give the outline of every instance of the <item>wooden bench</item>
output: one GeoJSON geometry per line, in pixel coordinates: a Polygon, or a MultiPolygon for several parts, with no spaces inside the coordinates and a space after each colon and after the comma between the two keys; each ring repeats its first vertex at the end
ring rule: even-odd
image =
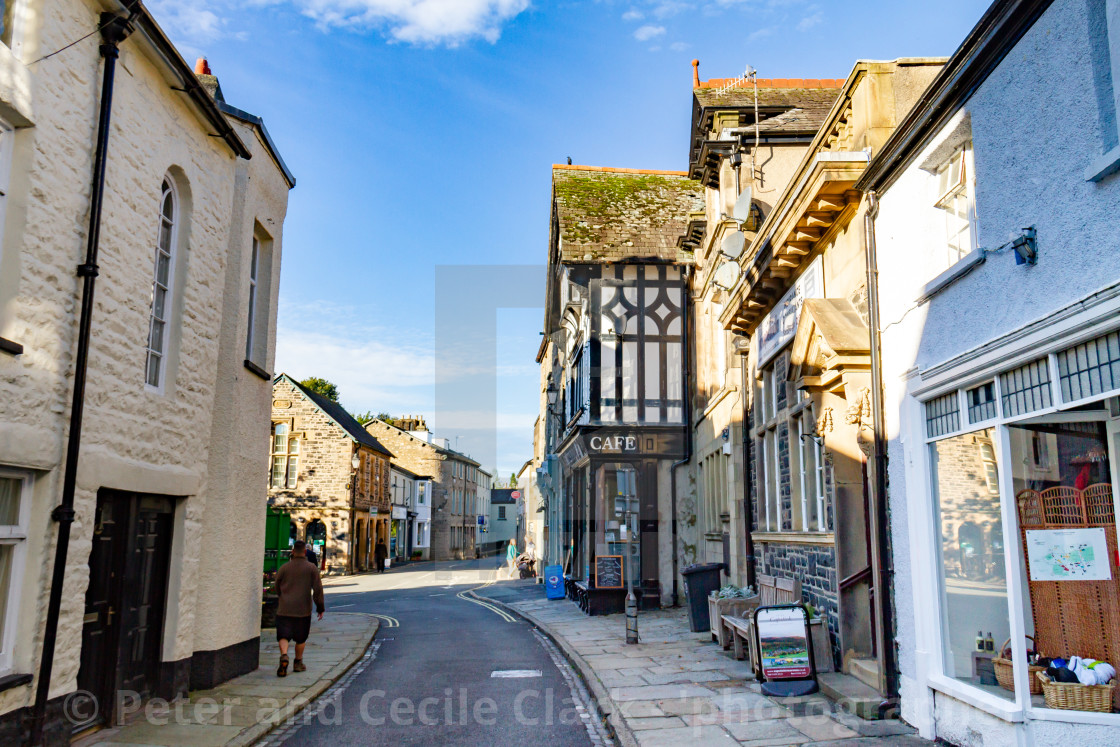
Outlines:
{"type": "MultiPolygon", "coordinates": [[[[722,616],[723,623],[729,631],[735,659],[741,660],[747,657],[749,651],[750,662],[755,671],[756,677],[760,675],[759,658],[756,648],[756,638],[753,631],[753,614],[749,617],[740,617],[729,615],[722,616]]],[[[759,588],[759,607],[780,604],[801,604],[801,584],[800,580],[781,578],[763,574],[757,576],[759,588]]]]}

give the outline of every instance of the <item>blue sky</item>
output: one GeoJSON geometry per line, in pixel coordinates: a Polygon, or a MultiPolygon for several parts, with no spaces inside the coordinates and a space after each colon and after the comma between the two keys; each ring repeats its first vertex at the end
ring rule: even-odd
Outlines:
{"type": "MultiPolygon", "coordinates": [[[[298,377],[318,375],[336,382],[348,409],[425,414],[438,433],[454,440],[456,424],[434,412],[436,305],[433,298],[436,267],[449,264],[526,265],[545,261],[551,164],[571,158],[580,164],[685,170],[691,100],[691,60],[699,57],[701,78],[734,77],[750,64],[765,78],[845,78],[856,60],[950,55],[981,16],[988,3],[966,0],[919,3],[879,0],[838,4],[795,0],[711,0],[704,2],[530,2],[526,0],[149,0],[148,5],[188,60],[205,54],[230,104],[262,116],[299,184],[291,194],[284,235],[276,368],[298,377]]],[[[509,309],[495,314],[498,353],[493,380],[497,395],[496,437],[465,436],[458,445],[504,477],[531,456],[531,429],[537,407],[540,309],[509,309]]],[[[476,289],[480,304],[515,292],[497,269],[492,283],[476,289]]],[[[441,364],[440,381],[454,380],[459,371],[441,364]]]]}

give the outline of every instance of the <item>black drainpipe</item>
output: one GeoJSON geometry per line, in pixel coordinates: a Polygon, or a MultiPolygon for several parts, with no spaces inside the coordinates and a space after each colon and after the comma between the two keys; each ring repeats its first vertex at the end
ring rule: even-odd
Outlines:
{"type": "MultiPolygon", "coordinates": [[[[752,534],[754,521],[753,482],[751,478],[753,465],[753,444],[750,431],[750,420],[751,416],[750,397],[751,392],[749,368],[749,348],[740,352],[741,380],[740,396],[742,408],[743,460],[743,510],[745,533],[745,547],[744,568],[747,586],[757,587],[757,569],[754,542],[752,534]]],[[[745,344],[749,343],[749,337],[742,337],[738,340],[745,344]]]]}
{"type": "Polygon", "coordinates": [[[885,700],[879,705],[879,717],[883,718],[886,711],[897,709],[899,676],[895,646],[893,612],[893,574],[889,533],[890,521],[887,499],[887,466],[879,305],[877,257],[875,235],[875,220],[879,207],[876,191],[869,191],[865,223],[869,324],[870,328],[871,388],[874,433],[875,499],[876,546],[878,557],[876,599],[880,630],[879,636],[885,700]]]}
{"type": "Polygon", "coordinates": [[[77,267],[77,275],[83,279],[82,299],[74,374],[74,384],[61,501],[50,516],[59,526],[33,716],[31,739],[33,745],[43,744],[47,702],[49,695],[71,526],[75,518],[74,499],[80,444],[95,285],[98,272],[97,262],[115,68],[119,53],[118,45],[133,31],[132,21],[138,11],[133,10],[127,18],[106,12],[100,15],[101,44],[99,50],[104,61],[97,139],[93,166],[89,224],[85,262],[77,267]]]}
{"type": "Polygon", "coordinates": [[[679,600],[678,570],[679,562],[677,499],[677,488],[676,479],[677,469],[690,461],[692,453],[692,433],[693,425],[691,421],[691,351],[690,347],[692,316],[689,312],[691,304],[691,295],[689,291],[689,281],[691,277],[691,268],[687,268],[684,283],[684,301],[682,312],[685,316],[683,325],[684,337],[682,347],[684,371],[682,390],[684,397],[684,419],[686,424],[684,457],[671,465],[670,471],[673,551],[672,552],[672,607],[678,606],[679,600]]]}

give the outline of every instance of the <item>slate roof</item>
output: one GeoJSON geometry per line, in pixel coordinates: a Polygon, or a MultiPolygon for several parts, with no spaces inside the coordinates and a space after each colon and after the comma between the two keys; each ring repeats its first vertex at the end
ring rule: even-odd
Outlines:
{"type": "MultiPolygon", "coordinates": [[[[777,107],[786,108],[823,109],[821,122],[835,101],[845,81],[841,79],[758,79],[758,102],[760,109],[777,107]]],[[[732,81],[725,79],[714,79],[701,82],[700,86],[693,89],[698,104],[703,107],[732,109],[747,108],[754,109],[754,87],[745,83],[733,87],[722,93],[718,92],[732,81]]]]}
{"type": "Polygon", "coordinates": [[[357,442],[390,457],[395,456],[369,433],[339,404],[307,388],[286,374],[280,374],[296,387],[353,438],[357,442]]]}
{"type": "Polygon", "coordinates": [[[627,169],[581,166],[555,165],[553,169],[553,208],[559,230],[560,246],[559,263],[593,264],[635,261],[690,262],[693,254],[678,246],[677,238],[685,232],[690,211],[704,210],[704,192],[702,187],[682,172],[627,169]]]}

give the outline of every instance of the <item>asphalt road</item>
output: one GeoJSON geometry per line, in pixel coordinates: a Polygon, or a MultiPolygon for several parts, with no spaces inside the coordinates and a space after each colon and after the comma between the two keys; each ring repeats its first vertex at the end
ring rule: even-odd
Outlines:
{"type": "MultiPolygon", "coordinates": [[[[380,615],[383,621],[369,655],[290,724],[272,733],[264,744],[290,747],[332,745],[601,745],[599,732],[589,726],[588,703],[582,702],[570,668],[548,640],[519,618],[470,599],[465,592],[494,582],[496,558],[479,561],[411,564],[382,574],[361,575],[328,582],[326,593],[327,612],[359,612],[380,615]]],[[[313,658],[314,629],[306,657],[313,658]]]]}

